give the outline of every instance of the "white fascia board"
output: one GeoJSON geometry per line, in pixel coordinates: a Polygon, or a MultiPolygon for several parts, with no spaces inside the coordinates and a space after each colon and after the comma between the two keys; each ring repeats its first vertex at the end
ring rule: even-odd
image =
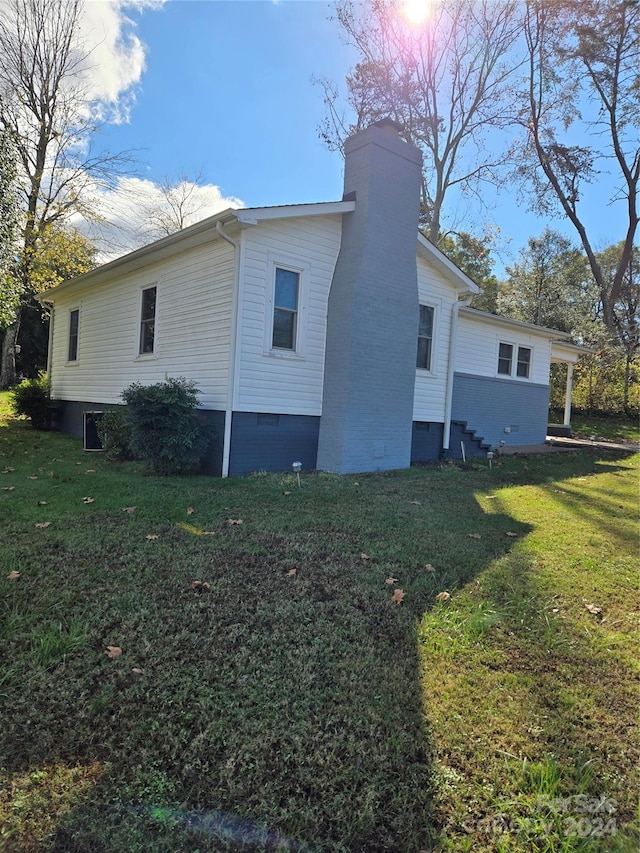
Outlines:
{"type": "Polygon", "coordinates": [[[552,341],[551,348],[551,363],[566,363],[575,364],[582,355],[593,354],[596,350],[584,346],[564,341],[552,341]]]}
{"type": "Polygon", "coordinates": [[[428,240],[418,231],[418,250],[433,266],[450,280],[457,291],[464,293],[477,294],[481,292],[481,288],[477,285],[443,253],[428,240]]]}
{"type": "Polygon", "coordinates": [[[253,225],[260,221],[264,221],[288,218],[342,214],[355,211],[356,201],[341,201],[275,206],[258,208],[247,208],[235,211],[236,217],[239,223],[253,225]]]}
{"type": "Polygon", "coordinates": [[[493,314],[476,309],[467,307],[462,307],[460,313],[466,318],[490,325],[524,331],[532,334],[536,334],[542,337],[563,341],[570,339],[570,334],[556,330],[503,316],[493,314]]]}

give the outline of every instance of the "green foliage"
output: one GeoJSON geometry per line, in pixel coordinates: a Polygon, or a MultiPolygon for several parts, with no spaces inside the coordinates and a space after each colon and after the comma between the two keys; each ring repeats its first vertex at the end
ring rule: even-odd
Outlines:
{"type": "Polygon", "coordinates": [[[0,329],[4,328],[14,320],[19,300],[20,290],[15,275],[15,253],[19,222],[19,210],[16,183],[17,172],[15,146],[8,132],[0,130],[0,329]]]}
{"type": "Polygon", "coordinates": [[[461,232],[455,235],[445,235],[437,246],[476,284],[482,288],[482,292],[474,297],[472,304],[475,308],[493,313],[497,312],[497,303],[498,281],[493,272],[494,260],[491,254],[491,246],[494,240],[494,234],[485,234],[481,239],[466,232],[461,232]]]}
{"type": "Polygon", "coordinates": [[[115,461],[121,461],[134,459],[130,446],[131,438],[131,430],[126,411],[123,406],[103,412],[103,416],[97,421],[97,430],[100,441],[108,459],[115,461]]]}
{"type": "Polygon", "coordinates": [[[131,434],[129,446],[135,457],[146,461],[153,473],[160,475],[191,473],[198,470],[207,444],[207,437],[196,410],[198,390],[193,382],[182,377],[168,379],[164,382],[146,386],[134,382],[120,395],[127,405],[126,418],[131,434]]]}
{"type": "Polygon", "coordinates": [[[46,373],[41,373],[37,378],[24,380],[12,390],[12,403],[15,413],[30,418],[32,425],[35,429],[44,430],[51,429],[59,409],[59,403],[51,399],[46,373]]]}

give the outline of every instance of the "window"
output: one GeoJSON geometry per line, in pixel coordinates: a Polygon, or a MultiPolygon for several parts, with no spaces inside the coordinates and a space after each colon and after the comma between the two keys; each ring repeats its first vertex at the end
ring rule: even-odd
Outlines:
{"type": "Polygon", "coordinates": [[[272,340],[272,348],[295,350],[296,346],[300,273],[292,270],[276,267],[275,274],[274,310],[272,340]]]}
{"type": "Polygon", "coordinates": [[[512,371],[513,355],[513,344],[501,343],[499,345],[498,374],[510,376],[512,371]]]}
{"type": "Polygon", "coordinates": [[[78,344],[79,322],[79,309],[70,310],[69,317],[69,327],[68,350],[68,361],[70,362],[77,361],[78,355],[78,344]]]}
{"type": "Polygon", "coordinates": [[[420,305],[420,312],[418,338],[417,361],[417,367],[426,370],[431,370],[432,345],[433,335],[434,308],[430,306],[420,305]]]}
{"type": "Polygon", "coordinates": [[[139,354],[149,354],[154,352],[155,328],[156,306],[156,298],[157,288],[153,286],[142,291],[142,304],[140,330],[140,341],[139,354]]]}
{"type": "Polygon", "coordinates": [[[518,347],[518,355],[516,373],[517,377],[524,378],[529,378],[531,358],[531,349],[526,347],[518,347]]]}

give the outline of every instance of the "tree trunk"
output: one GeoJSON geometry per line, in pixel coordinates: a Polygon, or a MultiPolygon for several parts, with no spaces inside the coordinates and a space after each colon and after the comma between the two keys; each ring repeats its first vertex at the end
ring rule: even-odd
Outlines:
{"type": "Polygon", "coordinates": [[[7,327],[4,338],[2,348],[0,368],[0,389],[5,390],[14,386],[17,382],[15,358],[16,352],[15,348],[20,327],[20,316],[18,312],[16,320],[11,325],[7,327]]]}

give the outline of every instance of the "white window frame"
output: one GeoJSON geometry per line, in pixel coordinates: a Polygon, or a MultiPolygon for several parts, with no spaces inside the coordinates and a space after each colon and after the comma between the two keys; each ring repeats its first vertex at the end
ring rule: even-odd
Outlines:
{"type": "Polygon", "coordinates": [[[505,340],[499,340],[498,344],[496,362],[496,375],[499,378],[512,379],[519,381],[530,381],[532,373],[534,353],[534,347],[520,342],[505,340]],[[505,373],[499,372],[500,350],[500,345],[506,345],[512,347],[511,363],[509,373],[505,373]],[[527,376],[518,376],[519,355],[521,350],[529,350],[528,372],[527,376]]]}
{"type": "Polygon", "coordinates": [[[303,358],[306,352],[307,336],[307,297],[309,284],[310,268],[309,264],[299,259],[278,255],[270,254],[268,258],[267,279],[267,288],[265,308],[265,315],[264,354],[274,358],[303,358]],[[273,347],[273,335],[275,304],[276,272],[278,268],[296,273],[298,277],[298,300],[293,349],[273,347]]]}
{"type": "Polygon", "coordinates": [[[514,368],[514,377],[519,380],[530,380],[531,375],[533,356],[533,347],[518,344],[514,368]],[[529,353],[529,358],[527,363],[527,372],[526,376],[522,376],[519,374],[520,356],[520,350],[527,350],[529,353]]]}
{"type": "Polygon", "coordinates": [[[435,366],[437,361],[436,356],[437,323],[438,321],[438,306],[432,302],[420,301],[418,306],[423,307],[431,308],[433,312],[431,345],[430,358],[430,364],[429,368],[425,368],[417,366],[417,353],[416,356],[416,369],[420,375],[431,376],[436,376],[436,371],[435,366]]]}
{"type": "Polygon", "coordinates": [[[69,308],[68,315],[67,329],[66,346],[66,364],[72,366],[78,364],[79,358],[80,328],[80,322],[81,318],[80,305],[76,305],[69,308]],[[71,339],[71,316],[73,312],[77,312],[78,318],[78,323],[76,335],[76,355],[75,359],[70,359],[69,354],[71,339]]]}
{"type": "Polygon", "coordinates": [[[143,284],[139,287],[138,294],[135,359],[141,361],[152,360],[157,358],[158,348],[158,327],[159,309],[158,311],[160,291],[159,283],[154,281],[143,284]],[[156,288],[156,296],[154,320],[154,329],[153,350],[150,352],[141,352],[142,336],[142,325],[143,321],[142,314],[144,292],[153,288],[156,288]]]}

